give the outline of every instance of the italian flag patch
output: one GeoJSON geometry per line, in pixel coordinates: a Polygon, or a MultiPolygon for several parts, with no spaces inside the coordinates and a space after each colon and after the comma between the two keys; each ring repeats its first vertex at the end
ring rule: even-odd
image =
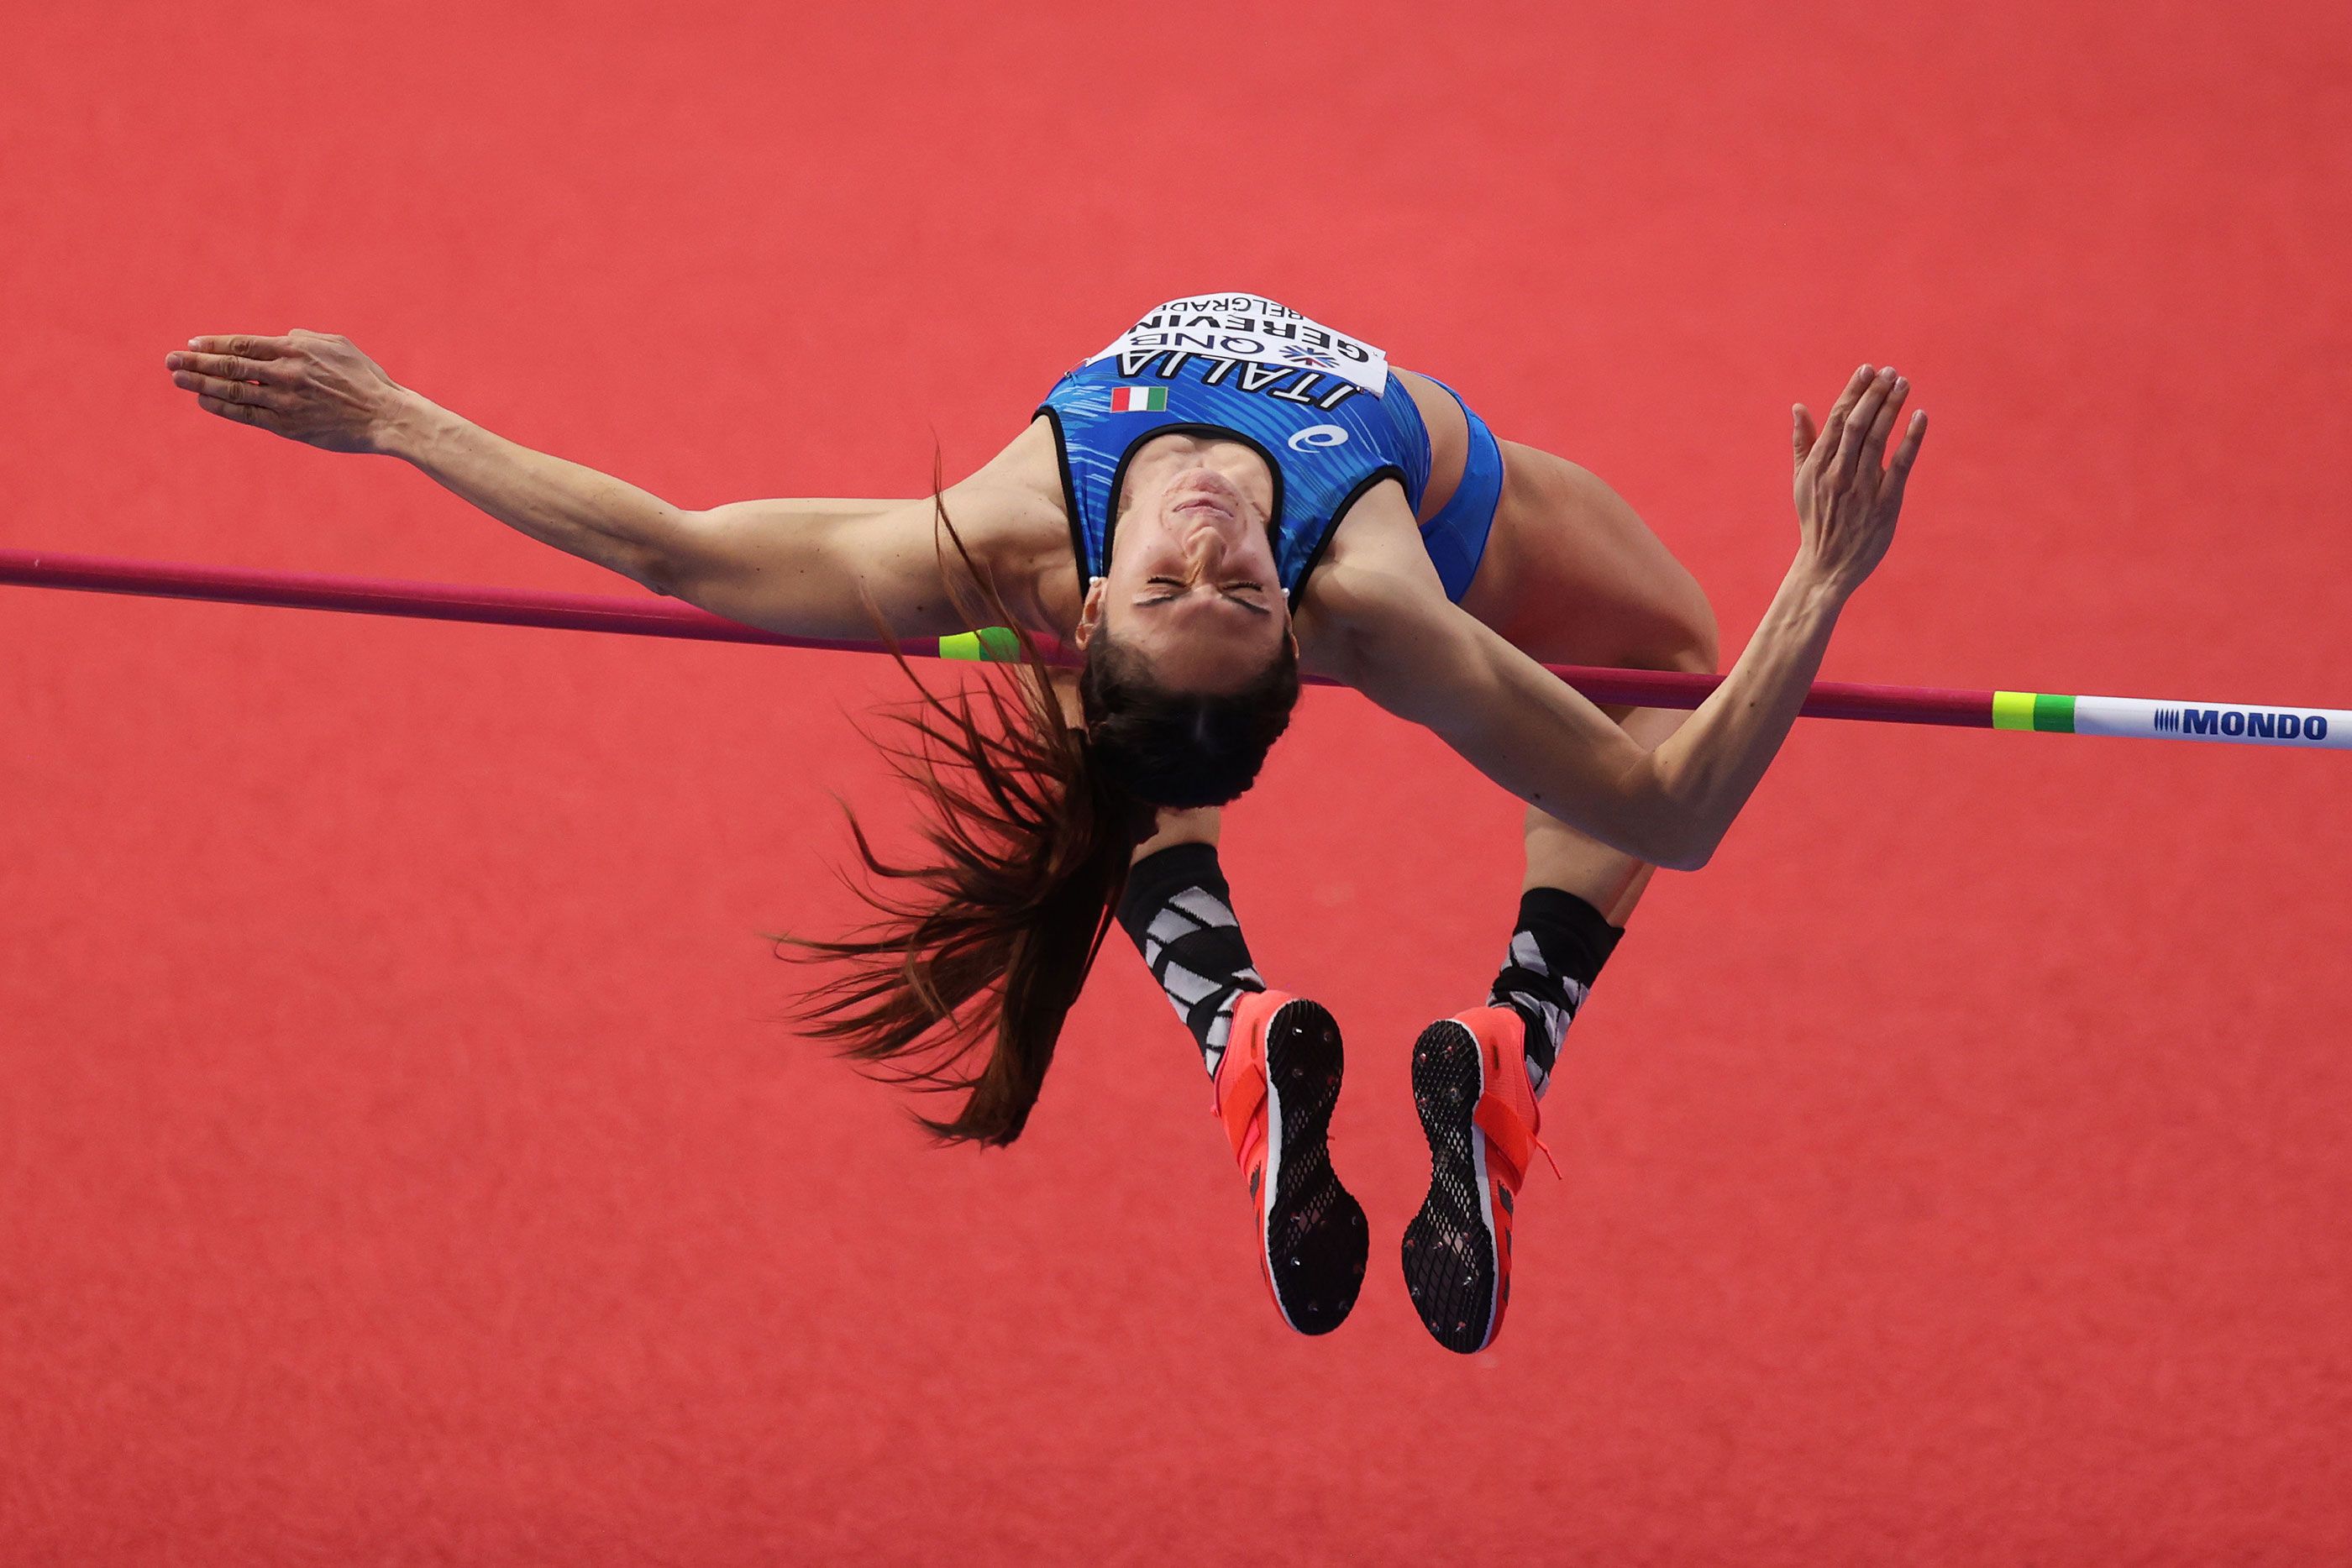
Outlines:
{"type": "Polygon", "coordinates": [[[1164,412],[1167,407],[1167,392],[1164,387],[1121,386],[1111,390],[1111,412],[1164,412]]]}

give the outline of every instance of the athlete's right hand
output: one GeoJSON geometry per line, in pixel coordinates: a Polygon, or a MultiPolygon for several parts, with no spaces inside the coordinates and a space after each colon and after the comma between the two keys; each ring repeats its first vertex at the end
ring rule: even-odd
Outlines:
{"type": "Polygon", "coordinates": [[[1910,387],[1891,367],[1858,369],[1819,432],[1802,403],[1793,409],[1794,495],[1801,525],[1800,559],[1841,595],[1852,593],[1882,559],[1891,543],[1907,478],[1927,431],[1927,414],[1915,412],[1893,459],[1881,467],[1885,447],[1910,387]]]}
{"type": "Polygon", "coordinates": [[[383,430],[409,394],[345,337],[298,329],[282,337],[222,336],[193,338],[189,349],[166,355],[174,385],[195,393],[199,406],[208,413],[332,452],[377,453],[383,430]]]}

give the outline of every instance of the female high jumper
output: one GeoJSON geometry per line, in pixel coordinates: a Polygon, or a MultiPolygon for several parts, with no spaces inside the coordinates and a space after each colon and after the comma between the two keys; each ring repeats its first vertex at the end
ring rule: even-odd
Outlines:
{"type": "Polygon", "coordinates": [[[341,335],[200,337],[166,366],[206,412],[331,451],[392,454],[519,531],[734,621],[789,634],[845,639],[952,635],[993,621],[1021,632],[1013,681],[918,703],[901,762],[932,810],[928,863],[887,865],[858,837],[879,919],[845,940],[799,944],[844,965],[805,1007],[816,1031],[926,1087],[964,1093],[942,1136],[1002,1145],[1017,1137],[1037,1096],[1064,1019],[1113,920],[1128,931],[1201,1051],[1220,1118],[1246,1178],[1264,1276],[1292,1329],[1326,1333],[1353,1308],[1368,1256],[1365,1216],[1334,1173],[1326,1135],[1343,1071],[1339,1030],[1323,1006],[1267,988],[1251,961],[1216,855],[1221,808],[1244,793],[1288,719],[1305,671],[1330,676],[1433,732],[1526,806],[1524,889],[1505,959],[1484,1003],[1428,1026],[1414,1043],[1411,1082],[1433,1159],[1429,1192],[1402,1240],[1408,1292],[1438,1343],[1467,1354],[1493,1342],[1509,1298],[1512,1218],[1565,1033],[1656,868],[1704,865],[1786,737],[1847,600],[1886,552],[1927,419],[1915,412],[1890,461],[1884,455],[1909,388],[1891,369],[1859,368],[1819,428],[1802,403],[1792,411],[1798,550],[1769,612],[1717,691],[1694,712],[1596,707],[1541,667],[1547,662],[1700,672],[1717,667],[1717,628],[1702,589],[1617,495],[1572,462],[1496,437],[1451,388],[1269,299],[1239,292],[1170,301],[1059,380],[1024,431],[974,475],[925,499],[755,499],[690,512],[606,476],[508,442],[399,385],[341,335]],[[1030,634],[1049,633],[1078,655],[1076,671],[1047,667],[1030,634]]]}

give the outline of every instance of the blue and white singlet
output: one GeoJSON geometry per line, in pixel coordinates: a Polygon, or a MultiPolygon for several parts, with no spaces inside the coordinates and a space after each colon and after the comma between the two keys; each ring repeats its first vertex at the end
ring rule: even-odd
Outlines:
{"type": "MultiPolygon", "coordinates": [[[[1086,585],[1107,573],[1118,498],[1131,455],[1152,436],[1177,433],[1237,440],[1257,451],[1273,475],[1271,536],[1278,579],[1295,612],[1304,585],[1349,506],[1377,483],[1394,477],[1417,512],[1430,475],[1432,448],[1420,412],[1378,349],[1259,296],[1234,293],[1182,298],[1163,305],[1057,382],[1040,409],[1055,428],[1076,553],[1086,585]]],[[[1464,405],[1471,428],[1469,462],[1455,497],[1421,529],[1449,597],[1458,602],[1476,569],[1501,487],[1501,455],[1487,426],[1464,405]]]]}

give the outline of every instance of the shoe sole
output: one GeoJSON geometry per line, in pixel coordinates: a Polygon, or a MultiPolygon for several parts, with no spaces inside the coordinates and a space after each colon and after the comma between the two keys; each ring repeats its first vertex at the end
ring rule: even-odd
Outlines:
{"type": "Polygon", "coordinates": [[[1347,1318],[1359,1294],[1367,1266],[1369,1234],[1363,1209],[1335,1176],[1328,1143],[1329,1121],[1339,1094],[1344,1059],[1339,1032],[1328,1010],[1310,1001],[1295,999],[1284,1004],[1266,1023],[1267,1145],[1272,1155],[1262,1211],[1263,1261],[1278,1307],[1291,1328],[1309,1335],[1328,1333],[1347,1318]]]}
{"type": "Polygon", "coordinates": [[[1401,1253],[1407,1289],[1425,1329],[1445,1348],[1462,1354],[1476,1353],[1491,1343],[1496,1316],[1496,1287],[1500,1270],[1486,1156],[1486,1139],[1472,1119],[1484,1088],[1480,1044],[1468,1027],[1450,1019],[1430,1026],[1418,1038],[1413,1048],[1412,1080],[1415,1104],[1432,1155],[1429,1193],[1404,1234],[1401,1253]]]}

